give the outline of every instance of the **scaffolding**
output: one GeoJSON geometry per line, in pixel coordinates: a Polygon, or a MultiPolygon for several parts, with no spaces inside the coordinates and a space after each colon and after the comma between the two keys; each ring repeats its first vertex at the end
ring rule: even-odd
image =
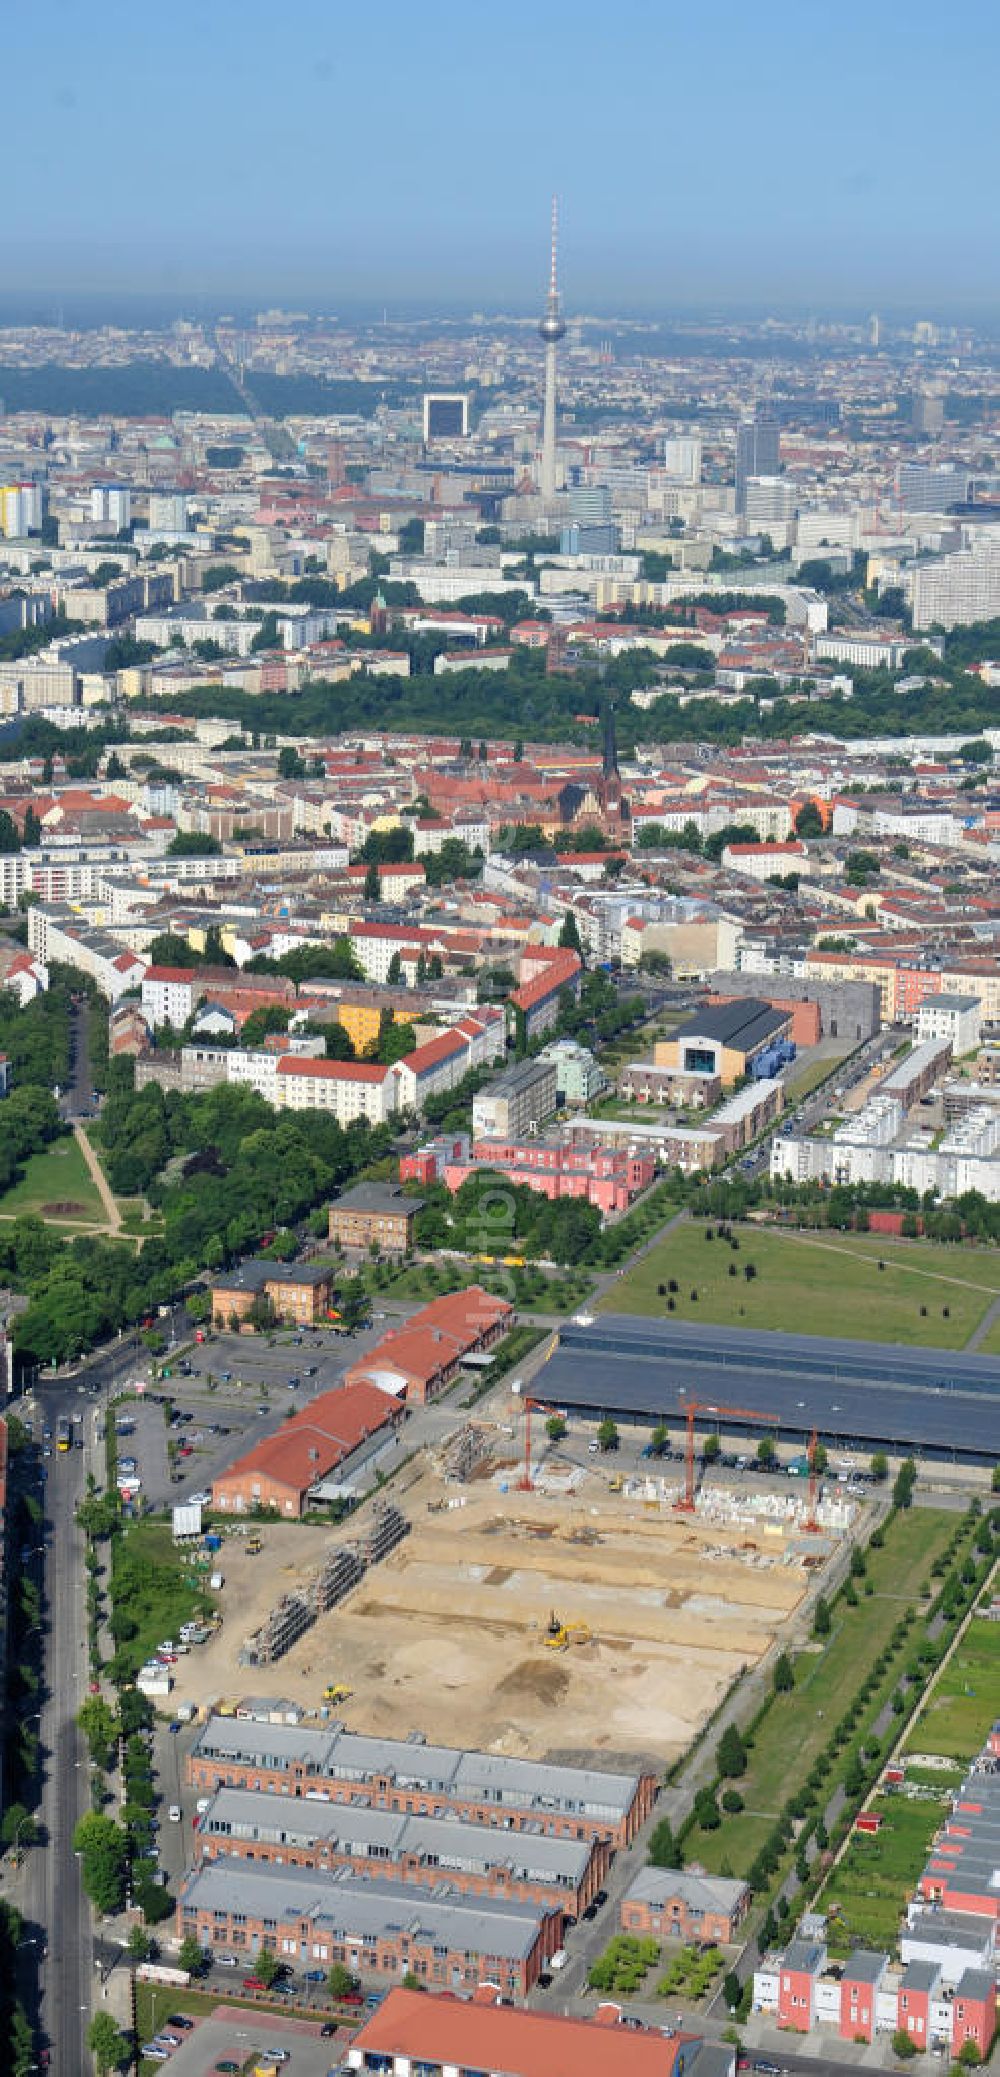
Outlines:
{"type": "Polygon", "coordinates": [[[384,1500],[376,1502],[362,1534],[352,1542],[331,1549],[318,1572],[301,1589],[282,1596],[260,1626],[246,1641],[240,1653],[240,1663],[249,1666],[267,1666],[283,1656],[320,1615],[336,1605],[361,1581],[366,1570],[382,1561],[408,1532],[410,1523],[395,1505],[384,1500]]]}
{"type": "Polygon", "coordinates": [[[270,1664],[283,1656],[316,1619],[312,1597],[307,1593],[292,1593],[283,1596],[271,1610],[260,1628],[248,1638],[240,1654],[240,1663],[257,1667],[270,1664]]]}
{"type": "Polygon", "coordinates": [[[492,1453],[492,1438],[489,1430],[481,1424],[467,1423],[448,1440],[441,1453],[440,1468],[445,1481],[451,1483],[468,1483],[478,1469],[489,1461],[492,1453]]]}
{"type": "Polygon", "coordinates": [[[396,1506],[388,1502],[380,1502],[375,1504],[365,1537],[359,1540],[357,1547],[358,1555],[363,1567],[371,1567],[382,1561],[388,1554],[408,1533],[409,1523],[396,1506]]]}
{"type": "Polygon", "coordinates": [[[337,1604],[363,1578],[364,1566],[355,1548],[348,1546],[333,1550],[325,1560],[314,1584],[314,1600],[317,1614],[324,1612],[337,1604]]]}

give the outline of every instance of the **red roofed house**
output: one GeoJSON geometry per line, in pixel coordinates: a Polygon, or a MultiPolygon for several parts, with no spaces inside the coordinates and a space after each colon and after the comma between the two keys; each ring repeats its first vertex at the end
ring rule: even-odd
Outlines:
{"type": "Polygon", "coordinates": [[[384,1391],[404,1395],[411,1404],[422,1404],[434,1397],[454,1379],[464,1357],[489,1351],[515,1322],[514,1307],[475,1285],[464,1291],[434,1299],[399,1328],[388,1329],[378,1344],[346,1372],[346,1381],[376,1384],[384,1391]]]}
{"type": "Polygon", "coordinates": [[[602,2004],[593,2018],[576,2018],[499,2003],[499,1987],[483,1983],[470,1999],[393,1987],[377,2012],[367,2018],[347,2049],[346,2063],[351,2070],[475,2072],[484,2077],[594,2077],[672,2077],[685,2036],[666,2039],[660,2029],[625,2028],[618,2005],[602,2004]]]}
{"type": "Polygon", "coordinates": [[[580,992],[582,965],[579,956],[571,950],[532,946],[525,948],[520,961],[521,984],[509,998],[516,1026],[523,1022],[524,1039],[528,1041],[552,1026],[557,1020],[562,992],[567,988],[576,999],[580,992]]]}
{"type": "Polygon", "coordinates": [[[402,1405],[373,1385],[347,1383],[325,1393],[281,1426],[276,1434],[264,1439],[212,1483],[212,1507],[220,1512],[247,1513],[259,1508],[274,1508],[284,1517],[301,1518],[310,1490],[333,1471],[341,1469],[352,1454],[373,1436],[398,1424],[405,1417],[402,1405]]]}

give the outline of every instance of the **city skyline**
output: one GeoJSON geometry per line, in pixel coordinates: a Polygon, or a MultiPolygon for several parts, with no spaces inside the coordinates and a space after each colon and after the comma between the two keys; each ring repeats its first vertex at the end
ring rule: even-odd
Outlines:
{"type": "Polygon", "coordinates": [[[208,16],[179,0],[168,39],[109,0],[94,21],[66,7],[21,11],[8,26],[9,76],[39,82],[7,111],[8,157],[25,168],[16,223],[0,233],[6,298],[137,295],[165,299],[293,297],[318,310],[362,304],[528,311],[537,301],[540,207],[556,187],[565,205],[565,270],[576,310],[851,306],[995,309],[997,261],[988,125],[967,121],[968,66],[990,71],[1000,38],[996,15],[978,0],[961,0],[944,39],[928,0],[908,10],[906,37],[850,0],[838,15],[836,52],[787,0],[773,0],[752,19],[725,0],[697,18],[624,0],[611,47],[596,9],[577,9],[571,38],[557,8],[539,21],[520,0],[506,13],[503,36],[446,0],[418,19],[390,0],[382,15],[377,57],[362,25],[300,0],[282,41],[258,0],[238,12],[226,0],[208,16]],[[102,108],[113,140],[120,121],[120,153],[98,148],[102,108]],[[920,148],[926,109],[933,107],[935,149],[920,148]],[[493,146],[483,150],[487,102],[493,146]]]}

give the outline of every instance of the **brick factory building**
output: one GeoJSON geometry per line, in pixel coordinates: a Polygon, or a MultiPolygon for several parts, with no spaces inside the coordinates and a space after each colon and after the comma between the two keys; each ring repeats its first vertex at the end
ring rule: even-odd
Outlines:
{"type": "Polygon", "coordinates": [[[212,1483],[212,1509],[231,1514],[247,1514],[259,1509],[273,1509],[285,1518],[298,1519],[304,1512],[310,1491],[333,1472],[342,1470],[354,1453],[375,1436],[386,1432],[405,1417],[402,1406],[390,1396],[368,1383],[346,1383],[319,1396],[233,1464],[212,1483]]]}
{"type": "Polygon", "coordinates": [[[604,1841],[617,1849],[630,1842],[653,1807],[657,1782],[654,1773],[622,1774],[352,1733],[336,1725],[323,1728],[265,1723],[213,1715],[198,1735],[187,1760],[187,1780],[202,1793],[224,1787],[266,1790],[285,1796],[316,1797],[407,1814],[456,1817],[512,1832],[529,1831],[557,1838],[604,1841]]]}
{"type": "Polygon", "coordinates": [[[473,1285],[464,1291],[437,1298],[411,1316],[405,1324],[386,1331],[379,1343],[345,1373],[347,1382],[368,1382],[391,1394],[404,1394],[410,1404],[422,1404],[438,1395],[456,1376],[464,1358],[483,1354],[495,1346],[513,1324],[516,1317],[512,1305],[473,1285]]]}
{"type": "Polygon", "coordinates": [[[697,1869],[662,1869],[651,1866],[640,1871],[625,1894],[620,1907],[621,1931],[640,1937],[732,1943],[749,1907],[751,1891],[741,1880],[708,1875],[697,1869]]]}
{"type": "Polygon", "coordinates": [[[366,1976],[411,1974],[426,1984],[468,1992],[487,1980],[512,1997],[525,1997],[561,1943],[562,1914],[493,1897],[468,1898],[445,1881],[432,1893],[420,1893],[412,1885],[358,1876],[345,1867],[327,1876],[308,1869],[260,1865],[232,1859],[208,1863],[186,1878],[178,1895],[176,1926],[179,1940],[191,1936],[212,1953],[229,1952],[244,1957],[251,1971],[254,1955],[266,1951],[291,1964],[328,1967],[338,1963],[366,1976]]]}
{"type": "Polygon", "coordinates": [[[227,1787],[216,1792],[207,1811],[197,1821],[198,1859],[235,1858],[329,1871],[343,1865],[356,1873],[430,1888],[446,1880],[464,1894],[506,1897],[579,1918],[604,1882],[611,1854],[606,1842],[510,1832],[451,1816],[430,1817],[227,1787]]]}

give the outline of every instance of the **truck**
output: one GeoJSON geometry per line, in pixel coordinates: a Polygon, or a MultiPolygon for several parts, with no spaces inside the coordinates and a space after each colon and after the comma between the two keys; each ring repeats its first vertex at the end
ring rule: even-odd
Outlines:
{"type": "Polygon", "coordinates": [[[191,1982],[190,1972],[181,1968],[163,1963],[146,1961],[139,1964],[135,1971],[137,1979],[146,1982],[166,1985],[177,1988],[186,1988],[191,1982]]]}

